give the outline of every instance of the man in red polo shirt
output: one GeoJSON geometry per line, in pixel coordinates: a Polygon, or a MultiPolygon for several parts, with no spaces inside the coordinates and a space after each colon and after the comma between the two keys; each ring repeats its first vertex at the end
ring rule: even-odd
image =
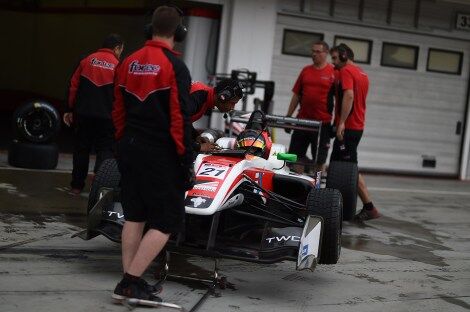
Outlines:
{"type": "MultiPolygon", "coordinates": [[[[290,103],[287,114],[288,118],[292,115],[300,103],[300,110],[296,118],[298,118],[322,121],[318,152],[317,145],[318,134],[316,133],[298,130],[294,131],[290,142],[289,153],[293,153],[298,155],[299,159],[305,160],[308,147],[311,146],[312,157],[316,162],[316,169],[320,170],[324,170],[330,144],[330,140],[332,113],[334,105],[333,101],[334,97],[334,67],[327,62],[329,47],[327,43],[323,41],[318,41],[312,45],[312,56],[313,64],[303,68],[292,90],[293,94],[290,103]]],[[[299,166],[294,166],[294,170],[298,172],[302,171],[299,166]]]]}
{"type": "MultiPolygon", "coordinates": [[[[338,46],[334,47],[330,51],[333,63],[338,71],[335,83],[337,96],[335,115],[336,135],[333,145],[333,149],[330,161],[348,161],[357,163],[358,159],[357,154],[357,148],[361,139],[365,125],[366,101],[369,85],[369,80],[367,74],[358,66],[353,62],[354,58],[354,53],[345,43],[338,46]]],[[[381,216],[372,202],[362,174],[359,174],[359,178],[358,193],[363,203],[363,208],[355,217],[355,221],[363,221],[377,218],[381,216]]]]}

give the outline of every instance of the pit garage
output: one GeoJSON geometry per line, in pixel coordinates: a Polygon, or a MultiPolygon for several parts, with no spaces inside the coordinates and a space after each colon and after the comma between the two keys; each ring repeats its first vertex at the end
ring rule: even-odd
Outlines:
{"type": "MultiPolygon", "coordinates": [[[[310,50],[312,42],[321,38],[331,45],[344,41],[355,49],[357,61],[370,77],[366,131],[359,152],[359,167],[364,174],[372,197],[382,217],[362,223],[342,221],[339,260],[336,264],[317,264],[314,272],[297,270],[295,261],[261,263],[243,261],[234,257],[214,262],[213,257],[172,253],[169,259],[169,271],[173,277],[165,281],[162,299],[191,311],[470,311],[470,251],[468,227],[470,223],[470,165],[469,158],[470,4],[465,0],[259,0],[206,0],[202,1],[173,1],[187,14],[184,22],[190,29],[188,39],[179,47],[194,79],[208,82],[213,74],[248,73],[256,73],[258,87],[235,107],[250,111],[257,107],[269,107],[267,113],[284,116],[291,96],[291,88],[301,68],[311,63],[310,50]],[[207,282],[214,278],[215,263],[224,283],[213,290],[207,282]],[[272,99],[265,94],[267,85],[275,87],[272,99]]],[[[55,141],[60,151],[57,168],[48,170],[27,169],[11,166],[7,160],[9,145],[16,134],[11,127],[12,114],[23,103],[38,99],[50,103],[61,115],[68,77],[80,56],[97,49],[104,34],[118,32],[126,39],[125,55],[138,48],[144,43],[143,32],[153,9],[166,1],[40,0],[7,0],[0,3],[0,21],[3,44],[0,54],[3,61],[0,79],[0,311],[123,311],[129,309],[146,310],[150,308],[116,305],[110,299],[116,282],[122,275],[120,245],[101,235],[87,241],[76,236],[89,228],[88,208],[90,195],[92,180],[88,178],[85,190],[78,196],[69,195],[72,141],[72,131],[63,125],[55,141]]],[[[152,264],[144,276],[151,284],[161,279],[161,258],[152,264]]],[[[226,124],[217,112],[202,121],[199,126],[223,129],[226,124]]],[[[282,129],[273,129],[274,144],[288,145],[290,138],[282,129]]],[[[299,238],[281,233],[266,240],[293,244],[299,238]]],[[[262,175],[253,174],[252,180],[261,185],[262,175]]],[[[198,193],[210,191],[214,183],[194,193],[198,193]]],[[[161,311],[177,311],[172,308],[160,307],[161,311]]],[[[251,194],[263,193],[261,188],[251,194]]],[[[357,211],[362,208],[358,198],[357,211]]]]}
{"type": "MultiPolygon", "coordinates": [[[[275,113],[285,114],[290,100],[292,87],[301,69],[311,62],[308,42],[324,40],[331,45],[344,42],[356,48],[357,62],[369,75],[371,86],[367,101],[367,124],[363,140],[360,147],[360,166],[366,170],[395,172],[465,178],[468,174],[468,136],[465,131],[469,102],[468,94],[469,82],[469,59],[470,47],[468,31],[455,28],[456,12],[468,10],[464,2],[451,1],[332,1],[313,0],[305,2],[283,1],[277,16],[275,42],[273,53],[272,78],[276,82],[275,113]]],[[[290,138],[284,135],[278,138],[283,142],[288,142],[290,138]]]]}

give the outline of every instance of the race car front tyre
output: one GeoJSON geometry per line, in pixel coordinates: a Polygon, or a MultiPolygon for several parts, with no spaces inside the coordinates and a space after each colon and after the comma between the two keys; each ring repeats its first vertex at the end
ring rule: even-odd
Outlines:
{"type": "Polygon", "coordinates": [[[323,219],[323,229],[320,253],[318,264],[336,264],[339,258],[341,250],[342,215],[342,198],[340,192],[335,189],[327,189],[313,189],[309,194],[307,200],[307,208],[310,214],[310,215],[321,216],[323,219]]]}
{"type": "Polygon", "coordinates": [[[341,193],[343,200],[343,220],[349,221],[353,219],[356,213],[357,197],[358,175],[358,171],[357,164],[352,162],[334,161],[329,164],[326,183],[326,188],[337,189],[341,193]]]}
{"type": "Polygon", "coordinates": [[[45,143],[49,142],[57,135],[60,130],[61,120],[58,111],[50,104],[40,100],[32,101],[20,106],[13,114],[13,129],[15,133],[20,140],[28,141],[34,143],[45,143]]]}
{"type": "Polygon", "coordinates": [[[87,213],[91,210],[98,200],[99,190],[104,187],[108,188],[117,189],[119,186],[121,178],[116,159],[111,158],[104,160],[98,170],[92,183],[89,195],[88,206],[87,213]]]}
{"type": "Polygon", "coordinates": [[[14,140],[9,147],[8,158],[8,162],[11,166],[32,169],[55,169],[58,163],[59,150],[57,144],[40,144],[25,142],[21,142],[17,140],[14,140]]]}

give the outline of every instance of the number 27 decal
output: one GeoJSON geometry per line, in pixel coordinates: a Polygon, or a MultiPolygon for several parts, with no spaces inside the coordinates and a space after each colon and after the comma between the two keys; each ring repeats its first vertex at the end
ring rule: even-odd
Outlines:
{"type": "Polygon", "coordinates": [[[224,179],[227,172],[227,168],[225,167],[218,167],[204,164],[200,169],[197,174],[197,176],[213,177],[217,179],[224,179]]]}

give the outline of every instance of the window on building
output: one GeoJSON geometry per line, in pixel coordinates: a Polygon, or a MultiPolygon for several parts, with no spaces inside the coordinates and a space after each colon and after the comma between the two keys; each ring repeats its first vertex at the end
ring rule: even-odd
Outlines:
{"type": "Polygon", "coordinates": [[[443,50],[430,48],[428,54],[427,67],[427,71],[434,72],[446,73],[460,75],[461,71],[463,56],[462,52],[443,50]]]}
{"type": "Polygon", "coordinates": [[[382,50],[382,54],[381,65],[383,66],[396,67],[410,69],[416,69],[417,66],[419,47],[415,46],[406,45],[391,43],[383,43],[382,50]]]}
{"type": "Polygon", "coordinates": [[[361,63],[370,64],[371,60],[372,41],[363,39],[351,38],[347,37],[335,36],[334,46],[336,46],[342,43],[350,47],[354,53],[354,62],[361,63]]]}
{"type": "Polygon", "coordinates": [[[283,35],[282,54],[304,56],[308,56],[309,58],[312,54],[312,44],[317,41],[323,40],[323,34],[307,32],[285,29],[283,35]]]}

